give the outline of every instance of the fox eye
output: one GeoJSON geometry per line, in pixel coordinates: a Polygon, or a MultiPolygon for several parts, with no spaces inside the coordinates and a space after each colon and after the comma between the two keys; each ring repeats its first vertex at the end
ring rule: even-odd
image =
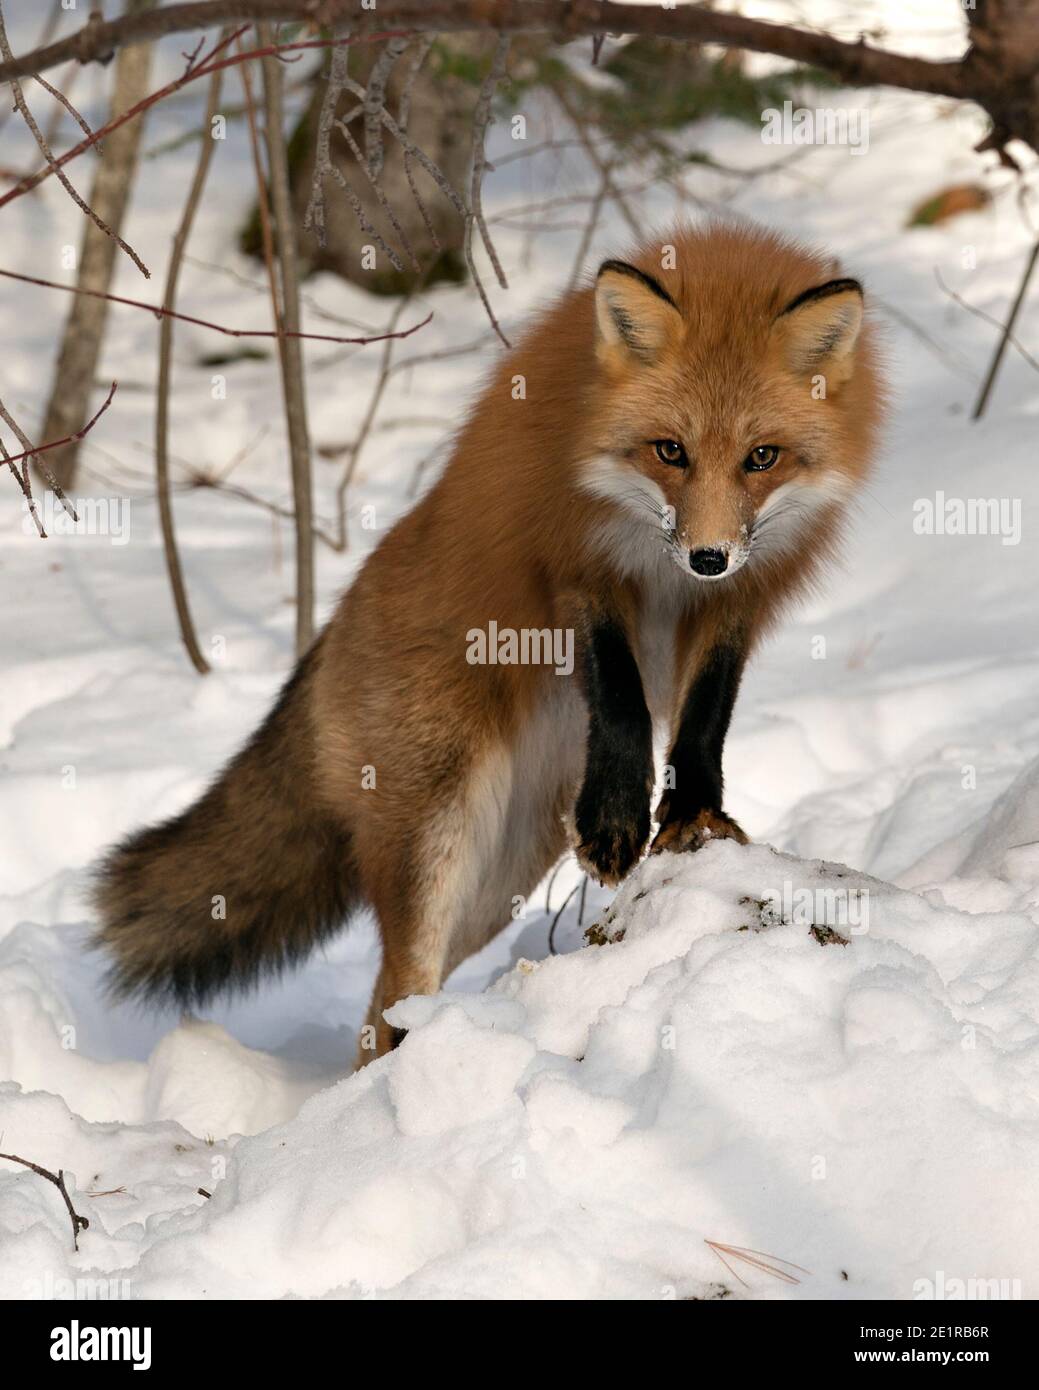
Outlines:
{"type": "Polygon", "coordinates": [[[772,467],[778,459],[780,452],[779,447],[771,445],[755,447],[744,461],[744,469],[749,472],[766,470],[772,467]]]}
{"type": "Polygon", "coordinates": [[[653,441],[655,451],[657,456],[663,463],[673,466],[684,467],[687,463],[687,457],[683,447],[678,441],[667,439],[653,441]]]}

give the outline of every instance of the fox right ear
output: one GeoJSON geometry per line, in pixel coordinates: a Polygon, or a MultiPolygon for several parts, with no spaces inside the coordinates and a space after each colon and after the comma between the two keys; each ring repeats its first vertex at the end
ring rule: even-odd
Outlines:
{"type": "Polygon", "coordinates": [[[838,278],[804,292],[787,305],[774,323],[773,335],[779,342],[789,368],[798,374],[825,370],[833,376],[835,385],[845,380],[851,369],[853,352],[863,321],[863,292],[859,282],[849,278],[838,278]]]}
{"type": "Polygon", "coordinates": [[[599,329],[599,357],[621,360],[634,358],[645,364],[652,362],[666,344],[681,328],[682,320],[678,309],[671,297],[655,279],[629,264],[615,260],[606,260],[599,269],[595,290],[596,315],[599,329]]]}

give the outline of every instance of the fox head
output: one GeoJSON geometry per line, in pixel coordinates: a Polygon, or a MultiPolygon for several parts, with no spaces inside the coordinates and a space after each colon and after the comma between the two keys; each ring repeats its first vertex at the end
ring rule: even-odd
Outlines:
{"type": "Polygon", "coordinates": [[[765,575],[777,566],[800,566],[806,574],[830,548],[841,508],[867,470],[881,407],[881,388],[859,281],[838,275],[834,263],[771,234],[749,228],[716,228],[679,235],[627,261],[604,261],[592,292],[596,367],[577,485],[612,505],[600,540],[619,570],[648,572],[662,553],[685,573],[690,585],[725,584],[743,569],[765,575]]]}

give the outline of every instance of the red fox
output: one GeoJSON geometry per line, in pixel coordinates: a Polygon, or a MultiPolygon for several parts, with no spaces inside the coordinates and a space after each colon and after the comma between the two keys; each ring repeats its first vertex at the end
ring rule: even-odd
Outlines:
{"type": "Polygon", "coordinates": [[[100,869],[95,897],[114,990],[194,1006],[225,987],[246,986],[304,956],[364,904],[376,912],[383,955],[359,1062],[384,1053],[400,1039],[383,1012],[406,995],[434,993],[457,965],[491,939],[571,844],[586,872],[614,886],[649,852],[698,850],[711,837],[746,838],[723,808],[722,750],[744,665],[758,638],[834,552],[847,504],[869,469],[883,412],[884,384],[874,328],[863,314],[863,289],[825,257],[751,225],[710,225],[644,244],[629,260],[606,260],[592,283],[560,298],[497,368],[463,427],[443,476],[377,546],[254,736],[193,807],[115,847],[100,869]],[[655,725],[670,734],[664,794],[653,812],[655,725]]]}

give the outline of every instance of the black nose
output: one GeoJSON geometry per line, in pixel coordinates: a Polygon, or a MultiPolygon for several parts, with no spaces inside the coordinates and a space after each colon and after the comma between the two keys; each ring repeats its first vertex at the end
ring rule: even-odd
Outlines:
{"type": "Polygon", "coordinates": [[[713,577],[721,574],[726,570],[728,563],[728,557],[724,551],[717,549],[698,549],[690,552],[689,561],[691,569],[700,576],[713,577]]]}

